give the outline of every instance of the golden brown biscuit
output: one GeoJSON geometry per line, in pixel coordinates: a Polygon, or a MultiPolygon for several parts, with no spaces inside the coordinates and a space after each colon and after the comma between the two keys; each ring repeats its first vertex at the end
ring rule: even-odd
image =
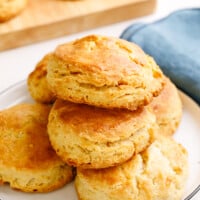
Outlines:
{"type": "Polygon", "coordinates": [[[54,102],[56,98],[52,91],[50,89],[46,79],[47,71],[47,67],[46,67],[48,60],[51,55],[50,54],[46,54],[42,59],[36,66],[34,70],[29,74],[27,81],[29,91],[32,98],[38,102],[43,103],[52,103],[54,102]]]}
{"type": "Polygon", "coordinates": [[[46,192],[54,190],[61,187],[72,180],[73,176],[72,172],[72,168],[65,164],[55,153],[50,144],[46,128],[50,107],[45,105],[35,104],[21,104],[7,109],[0,112],[0,150],[1,154],[0,159],[0,182],[4,183],[8,182],[12,188],[18,189],[25,192],[46,192]]]}
{"type": "Polygon", "coordinates": [[[188,169],[187,152],[182,146],[169,137],[156,139],[144,152],[136,155],[127,162],[119,166],[105,169],[95,170],[78,168],[75,183],[76,189],[80,200],[152,200],[180,200],[183,193],[184,187],[187,179],[188,169]]]}
{"type": "Polygon", "coordinates": [[[25,7],[27,3],[27,0],[0,0],[0,22],[4,22],[12,18],[21,12],[25,7]]]}
{"type": "Polygon", "coordinates": [[[150,142],[154,135],[156,118],[151,112],[144,108],[136,111],[103,109],[82,104],[77,104],[57,99],[53,106],[49,115],[48,132],[52,146],[61,158],[70,165],[86,168],[103,168],[116,165],[125,161],[132,157],[133,154],[142,151],[150,142]]]}
{"type": "Polygon", "coordinates": [[[158,125],[159,125],[159,132],[162,134],[166,135],[170,135],[174,134],[177,128],[180,123],[182,115],[182,103],[176,87],[167,77],[166,79],[166,83],[164,88],[159,95],[160,96],[155,97],[151,103],[148,106],[153,109],[153,111],[156,116],[158,125]]]}
{"type": "Polygon", "coordinates": [[[130,110],[134,110],[145,105],[151,101],[153,96],[158,95],[162,88],[164,83],[163,78],[163,73],[152,58],[148,56],[136,45],[127,41],[117,38],[92,35],[57,47],[51,59],[49,59],[47,70],[47,80],[50,86],[58,98],[78,103],[82,103],[107,108],[125,108],[130,110]]]}

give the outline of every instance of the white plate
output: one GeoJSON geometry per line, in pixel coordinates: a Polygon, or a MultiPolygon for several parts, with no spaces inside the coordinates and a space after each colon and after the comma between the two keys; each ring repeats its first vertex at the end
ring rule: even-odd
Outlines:
{"type": "MultiPolygon", "coordinates": [[[[188,150],[189,155],[190,173],[183,199],[188,200],[190,199],[195,200],[199,200],[194,196],[192,199],[193,194],[198,192],[199,188],[200,180],[200,109],[198,105],[183,93],[180,92],[183,103],[183,116],[181,124],[174,137],[179,142],[188,150]]],[[[36,194],[24,193],[10,189],[9,186],[0,186],[0,200],[77,200],[77,198],[73,183],[67,185],[61,189],[53,192],[42,194],[36,194]]],[[[33,102],[27,90],[25,81],[22,81],[4,91],[0,95],[0,110],[22,102],[33,102]]]]}

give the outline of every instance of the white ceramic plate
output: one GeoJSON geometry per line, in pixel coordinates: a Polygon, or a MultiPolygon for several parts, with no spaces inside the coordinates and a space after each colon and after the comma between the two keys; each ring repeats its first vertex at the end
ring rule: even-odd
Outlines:
{"type": "MultiPolygon", "coordinates": [[[[200,188],[199,183],[200,185],[200,108],[197,104],[184,94],[180,92],[183,103],[183,116],[181,124],[174,137],[179,142],[188,150],[189,155],[190,173],[183,199],[188,200],[190,199],[195,200],[199,200],[195,193],[197,193],[200,188]]],[[[77,200],[77,198],[73,183],[73,182],[60,189],[56,191],[44,194],[36,194],[24,193],[10,189],[9,186],[0,186],[0,200],[77,200]]],[[[23,81],[18,83],[4,91],[0,93],[0,110],[22,102],[33,102],[27,90],[25,81],[23,81]]]]}

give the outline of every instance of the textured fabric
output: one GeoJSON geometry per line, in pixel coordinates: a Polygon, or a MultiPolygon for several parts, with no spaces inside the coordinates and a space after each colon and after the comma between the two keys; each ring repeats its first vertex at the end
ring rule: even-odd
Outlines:
{"type": "Polygon", "coordinates": [[[186,9],[177,11],[162,19],[153,23],[147,24],[142,23],[140,24],[134,24],[130,26],[122,33],[121,38],[122,38],[135,43],[139,45],[145,52],[154,57],[154,58],[163,71],[176,85],[179,88],[194,99],[200,105],[200,9],[186,9]]]}

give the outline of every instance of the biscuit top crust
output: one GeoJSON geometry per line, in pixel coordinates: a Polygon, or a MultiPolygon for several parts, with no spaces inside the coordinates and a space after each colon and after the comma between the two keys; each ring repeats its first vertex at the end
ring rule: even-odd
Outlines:
{"type": "Polygon", "coordinates": [[[48,106],[40,104],[20,104],[4,110],[0,111],[0,149],[1,155],[0,162],[7,166],[14,166],[21,169],[34,169],[43,168],[49,167],[49,165],[57,163],[60,164],[61,161],[56,154],[52,147],[51,147],[46,128],[48,120],[48,116],[51,106],[48,106]]]}
{"type": "Polygon", "coordinates": [[[49,85],[47,81],[47,64],[49,60],[51,57],[51,53],[50,53],[46,55],[39,61],[35,67],[35,68],[28,76],[27,82],[29,91],[31,95],[37,102],[44,103],[52,103],[54,102],[56,98],[52,91],[50,89],[49,85]]]}
{"type": "Polygon", "coordinates": [[[135,44],[129,42],[118,38],[111,37],[107,37],[96,35],[90,35],[74,41],[58,46],[55,51],[54,55],[61,60],[66,64],[66,70],[73,74],[84,74],[88,76],[84,80],[84,84],[91,84],[97,87],[101,87],[106,85],[111,86],[122,85],[134,85],[136,81],[132,76],[138,76],[138,79],[148,77],[157,78],[162,76],[162,73],[158,66],[146,55],[140,47],[135,44]]]}
{"type": "MultiPolygon", "coordinates": [[[[178,93],[178,89],[176,87],[171,81],[169,78],[166,77],[164,78],[166,83],[163,89],[159,95],[155,98],[154,99],[149,105],[154,111],[158,116],[161,115],[166,116],[166,113],[169,113],[171,110],[171,112],[175,110],[178,112],[177,110],[180,110],[180,114],[181,116],[182,104],[182,103],[178,93]],[[170,110],[169,108],[170,106],[170,110]]],[[[175,111],[174,113],[176,113],[175,111]]]]}
{"type": "Polygon", "coordinates": [[[24,9],[28,2],[28,0],[0,0],[0,23],[3,22],[4,22],[10,19],[16,15],[24,9]]]}
{"type": "Polygon", "coordinates": [[[85,138],[90,141],[99,142],[113,142],[126,139],[135,134],[137,134],[141,131],[146,131],[150,130],[155,122],[155,118],[153,114],[146,109],[139,109],[133,112],[127,110],[109,109],[99,108],[82,104],[77,104],[57,99],[51,111],[50,115],[50,119],[56,119],[58,126],[64,127],[63,132],[73,132],[80,136],[80,137],[85,138]]]}
{"type": "Polygon", "coordinates": [[[46,67],[48,60],[51,55],[52,54],[48,54],[46,55],[45,55],[43,59],[39,62],[37,64],[34,70],[35,71],[33,71],[29,74],[28,79],[36,79],[37,83],[38,82],[42,79],[46,78],[47,73],[47,69],[46,67]]]}

